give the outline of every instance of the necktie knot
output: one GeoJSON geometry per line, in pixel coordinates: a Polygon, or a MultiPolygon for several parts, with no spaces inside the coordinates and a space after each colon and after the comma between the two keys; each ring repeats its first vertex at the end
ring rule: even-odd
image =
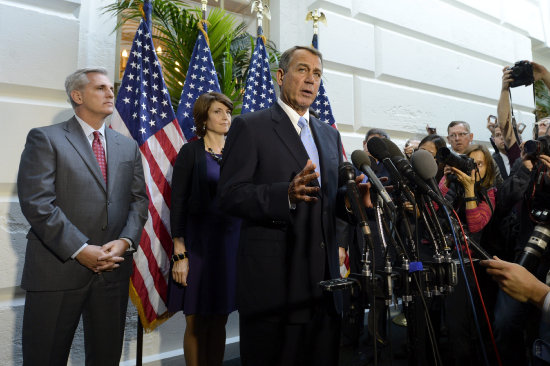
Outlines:
{"type": "Polygon", "coordinates": [[[305,118],[304,117],[300,117],[298,121],[298,126],[302,129],[309,127],[307,126],[307,122],[305,118]]]}

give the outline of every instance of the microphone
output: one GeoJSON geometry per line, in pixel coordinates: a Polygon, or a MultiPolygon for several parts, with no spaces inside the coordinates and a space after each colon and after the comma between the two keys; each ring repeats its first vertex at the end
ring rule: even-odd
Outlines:
{"type": "Polygon", "coordinates": [[[437,164],[431,153],[422,149],[420,149],[414,153],[411,158],[412,165],[417,174],[428,183],[435,192],[439,194],[441,193],[435,179],[438,169],[437,164]]]}
{"type": "MultiPolygon", "coordinates": [[[[416,174],[408,160],[404,156],[400,149],[390,140],[385,139],[384,142],[388,148],[388,151],[392,156],[391,160],[397,168],[400,173],[407,177],[409,181],[414,183],[421,192],[429,196],[429,197],[440,205],[450,206],[450,204],[444,200],[437,185],[435,190],[416,174]]],[[[417,157],[417,163],[420,165],[426,165],[425,173],[433,173],[431,175],[432,181],[437,171],[437,164],[431,154],[424,150],[419,150],[412,155],[416,154],[420,152],[420,161],[417,157]]]]}
{"type": "Polygon", "coordinates": [[[369,156],[362,150],[356,150],[352,152],[351,157],[354,166],[368,177],[368,179],[372,186],[381,197],[390,210],[395,211],[396,208],[390,196],[377,176],[370,166],[371,161],[369,156]]]}
{"type": "Polygon", "coordinates": [[[417,175],[408,161],[404,158],[399,157],[395,157],[391,160],[393,160],[398,170],[410,181],[414,183],[420,192],[429,196],[429,198],[436,202],[440,205],[444,205],[449,206],[449,204],[443,200],[442,196],[434,191],[426,182],[417,175]]]}
{"type": "Polygon", "coordinates": [[[388,139],[384,139],[381,141],[383,141],[391,157],[400,157],[405,158],[404,154],[402,152],[394,142],[388,139]]]}
{"type": "Polygon", "coordinates": [[[359,198],[359,194],[355,180],[356,176],[355,169],[351,163],[347,162],[342,162],[339,166],[339,182],[345,182],[346,188],[346,195],[352,211],[354,215],[358,221],[364,235],[370,235],[370,229],[368,226],[366,214],[362,204],[359,198]]]}
{"type": "Polygon", "coordinates": [[[368,151],[378,160],[381,161],[388,171],[391,177],[390,177],[393,183],[402,183],[403,181],[401,174],[397,170],[390,157],[391,157],[386,144],[384,141],[385,140],[375,136],[375,137],[370,138],[367,144],[368,151]]]}

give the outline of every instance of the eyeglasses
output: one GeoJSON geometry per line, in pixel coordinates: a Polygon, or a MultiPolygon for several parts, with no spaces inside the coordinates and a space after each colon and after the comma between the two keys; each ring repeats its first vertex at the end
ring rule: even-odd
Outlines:
{"type": "Polygon", "coordinates": [[[470,134],[469,132],[462,132],[458,133],[455,133],[448,136],[451,140],[452,139],[462,138],[470,134]]]}

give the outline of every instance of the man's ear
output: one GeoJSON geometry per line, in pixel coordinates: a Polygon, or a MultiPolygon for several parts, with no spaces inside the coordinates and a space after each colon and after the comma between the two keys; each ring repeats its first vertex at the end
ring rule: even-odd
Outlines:
{"type": "Polygon", "coordinates": [[[75,103],[79,105],[83,103],[82,97],[82,93],[81,92],[77,90],[72,90],[70,94],[71,98],[75,103]]]}
{"type": "Polygon", "coordinates": [[[277,84],[280,86],[282,86],[282,84],[284,76],[284,71],[282,69],[278,69],[276,75],[277,84]]]}

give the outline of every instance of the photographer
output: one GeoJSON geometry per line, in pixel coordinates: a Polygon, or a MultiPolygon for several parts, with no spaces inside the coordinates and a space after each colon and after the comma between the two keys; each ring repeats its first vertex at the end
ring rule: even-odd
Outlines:
{"type": "MultiPolygon", "coordinates": [[[[525,256],[525,249],[535,228],[542,221],[531,215],[535,212],[543,212],[550,208],[550,178],[547,171],[550,166],[550,143],[546,135],[547,127],[543,120],[535,125],[534,134],[538,141],[529,141],[524,144],[528,147],[521,152],[521,158],[513,165],[510,178],[505,181],[498,193],[499,210],[510,212],[515,208],[518,214],[518,232],[514,247],[516,261],[525,256]]],[[[527,324],[539,324],[540,315],[531,305],[519,302],[500,289],[495,308],[494,330],[495,338],[504,365],[524,365],[528,364],[527,349],[539,332],[539,337],[547,341],[550,339],[550,327],[541,323],[540,330],[527,324]],[[528,335],[526,343],[525,338],[526,331],[528,335]]],[[[510,99],[510,87],[529,84],[540,79],[550,88],[550,74],[545,67],[533,62],[518,62],[513,68],[505,67],[503,71],[501,94],[498,106],[498,122],[505,139],[510,160],[520,155],[520,148],[517,140],[520,134],[513,127],[510,99]],[[525,75],[521,69],[532,70],[532,75],[525,75]]],[[[543,255],[531,269],[532,273],[544,282],[550,263],[548,255],[543,255]]]]}
{"type": "MultiPolygon", "coordinates": [[[[497,109],[497,120],[506,144],[507,154],[510,160],[511,167],[514,161],[520,156],[520,151],[518,138],[520,134],[515,132],[512,122],[512,112],[510,98],[510,87],[519,86],[514,84],[514,80],[513,73],[521,74],[516,67],[507,66],[503,68],[502,84],[500,96],[497,109]]],[[[550,89],[550,72],[543,66],[537,63],[524,61],[532,66],[532,79],[525,81],[525,84],[542,80],[546,87],[550,89]]],[[[548,127],[548,120],[545,118],[536,123],[533,131],[533,135],[535,139],[545,134],[548,127]]],[[[522,78],[527,76],[521,75],[522,78]]]]}
{"type": "MultiPolygon", "coordinates": [[[[496,166],[486,146],[473,144],[467,147],[462,156],[452,154],[445,147],[438,150],[437,159],[448,164],[445,168],[445,174],[438,185],[444,196],[453,206],[464,226],[469,239],[478,242],[484,228],[491,219],[495,204],[495,196],[496,166]],[[444,152],[451,155],[442,154],[444,152]]],[[[476,361],[481,362],[483,358],[480,341],[488,338],[483,334],[479,335],[474,323],[474,314],[468,293],[465,279],[461,272],[458,276],[458,282],[453,293],[449,294],[445,299],[445,306],[446,322],[450,347],[450,358],[447,362],[461,365],[476,361]]],[[[465,263],[465,271],[469,287],[473,292],[476,286],[472,271],[471,264],[463,256],[465,263]]],[[[457,231],[457,236],[463,235],[457,231]]],[[[456,252],[452,258],[457,258],[456,252]]],[[[496,285],[494,290],[496,294],[496,285]]]]}
{"type": "MultiPolygon", "coordinates": [[[[445,174],[440,182],[439,186],[442,193],[448,200],[452,202],[459,215],[465,218],[470,233],[480,233],[491,218],[495,205],[495,196],[496,190],[495,186],[496,174],[495,164],[488,149],[482,145],[469,145],[464,152],[466,156],[474,160],[476,168],[471,170],[469,175],[455,167],[447,166],[445,169],[445,174]]],[[[475,235],[476,239],[481,235],[475,235]]]]}
{"type": "MultiPolygon", "coordinates": [[[[503,185],[499,195],[499,201],[502,197],[502,210],[510,210],[517,205],[519,222],[519,232],[514,250],[516,261],[521,257],[538,220],[531,215],[534,210],[543,211],[550,208],[550,178],[548,172],[550,165],[550,156],[543,154],[535,157],[524,152],[522,156],[523,163],[516,172],[503,185]]],[[[505,365],[522,365],[527,364],[525,349],[537,335],[532,333],[539,332],[539,337],[547,341],[550,339],[550,330],[547,326],[543,326],[539,329],[526,329],[526,323],[537,324],[538,315],[529,305],[518,302],[501,290],[498,295],[495,310],[495,320],[494,327],[495,339],[505,365]],[[530,335],[526,344],[524,334],[526,330],[530,335]]],[[[533,274],[544,282],[549,268],[550,261],[547,255],[543,254],[539,265],[532,269],[533,274]]],[[[548,141],[548,137],[539,137],[539,139],[548,141]]]]}

